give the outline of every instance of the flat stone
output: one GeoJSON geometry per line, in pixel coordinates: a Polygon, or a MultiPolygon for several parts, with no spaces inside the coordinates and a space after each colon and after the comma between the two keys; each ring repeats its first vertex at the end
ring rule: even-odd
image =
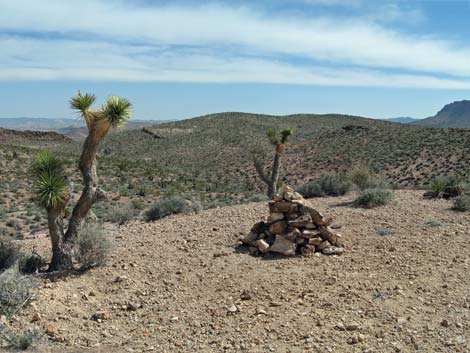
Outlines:
{"type": "Polygon", "coordinates": [[[277,221],[282,220],[285,218],[284,213],[271,213],[268,217],[267,221],[268,223],[272,223],[277,221]]]}
{"type": "Polygon", "coordinates": [[[273,252],[280,253],[287,256],[291,256],[295,255],[296,245],[291,241],[287,239],[281,235],[276,235],[275,241],[273,245],[269,248],[269,251],[273,252]]]}
{"type": "Polygon", "coordinates": [[[324,241],[316,247],[320,251],[322,251],[327,248],[331,246],[331,245],[328,241],[324,241]]]}
{"type": "Polygon", "coordinates": [[[256,233],[252,231],[249,234],[244,237],[243,236],[240,240],[244,243],[250,245],[251,245],[257,240],[259,235],[256,233]]]}
{"type": "Polygon", "coordinates": [[[308,240],[310,245],[317,246],[319,246],[323,241],[324,240],[320,237],[313,237],[315,238],[311,238],[308,240]]]}
{"type": "Polygon", "coordinates": [[[312,223],[312,219],[311,219],[310,215],[306,214],[308,215],[303,215],[293,220],[290,220],[288,221],[289,225],[296,227],[304,227],[310,223],[312,223]]]}
{"type": "Polygon", "coordinates": [[[314,238],[319,236],[321,234],[318,231],[314,230],[305,229],[303,230],[302,231],[302,237],[307,238],[314,238]]]}

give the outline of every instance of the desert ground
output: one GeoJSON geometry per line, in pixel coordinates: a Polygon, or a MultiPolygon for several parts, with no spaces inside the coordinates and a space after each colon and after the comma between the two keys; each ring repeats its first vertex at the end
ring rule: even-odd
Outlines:
{"type": "MultiPolygon", "coordinates": [[[[133,222],[112,230],[113,253],[107,266],[63,278],[41,279],[33,302],[12,320],[12,325],[22,329],[37,324],[49,333],[36,351],[43,352],[363,352],[470,352],[470,214],[451,211],[451,201],[422,199],[422,191],[396,191],[392,205],[375,209],[354,208],[347,203],[355,198],[353,193],[343,197],[310,199],[309,203],[328,216],[333,217],[346,245],[346,252],[340,256],[314,255],[310,257],[285,258],[276,256],[256,257],[250,255],[247,248],[238,246],[240,236],[247,234],[253,224],[267,217],[268,209],[265,202],[207,210],[195,215],[177,215],[153,223],[133,222]]],[[[45,253],[49,247],[49,238],[22,241],[22,245],[45,253]]]]}

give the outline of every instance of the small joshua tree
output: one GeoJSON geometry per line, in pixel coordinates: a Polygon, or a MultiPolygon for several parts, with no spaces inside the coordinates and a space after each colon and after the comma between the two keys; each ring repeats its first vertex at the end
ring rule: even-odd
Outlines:
{"type": "Polygon", "coordinates": [[[271,145],[275,146],[275,154],[273,159],[271,171],[271,175],[269,177],[264,170],[262,164],[260,160],[256,158],[254,160],[254,164],[257,171],[261,179],[268,187],[267,196],[271,199],[273,198],[277,191],[278,184],[279,180],[281,163],[281,156],[284,152],[287,144],[289,140],[293,133],[292,129],[284,129],[280,130],[279,134],[272,128],[267,130],[267,136],[271,145]]]}
{"type": "Polygon", "coordinates": [[[67,229],[64,228],[65,209],[71,197],[71,187],[68,182],[63,165],[56,156],[48,152],[41,153],[35,161],[33,167],[33,173],[35,177],[35,191],[42,206],[46,208],[48,217],[48,225],[52,246],[52,258],[48,271],[54,271],[69,270],[73,268],[73,249],[80,229],[93,204],[106,198],[106,193],[98,187],[97,166],[96,158],[101,142],[110,130],[123,124],[130,118],[132,110],[132,104],[125,99],[117,97],[110,97],[100,109],[90,110],[96,99],[93,94],[83,94],[79,93],[70,100],[70,107],[80,113],[88,128],[88,135],[84,143],[79,163],[79,167],[83,180],[83,189],[80,197],[76,204],[70,217],[67,229]]]}

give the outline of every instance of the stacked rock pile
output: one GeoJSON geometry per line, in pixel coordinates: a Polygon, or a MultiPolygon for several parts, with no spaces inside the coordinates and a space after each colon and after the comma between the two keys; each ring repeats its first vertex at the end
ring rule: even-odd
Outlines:
{"type": "Polygon", "coordinates": [[[301,255],[308,256],[317,252],[329,255],[337,255],[342,254],[344,250],[341,235],[333,233],[330,227],[333,221],[331,218],[326,218],[319,212],[306,204],[306,202],[301,195],[285,184],[269,203],[269,216],[266,222],[260,222],[255,224],[248,235],[242,238],[242,242],[250,246],[250,253],[256,253],[260,252],[264,254],[271,252],[279,253],[288,256],[301,255]]]}

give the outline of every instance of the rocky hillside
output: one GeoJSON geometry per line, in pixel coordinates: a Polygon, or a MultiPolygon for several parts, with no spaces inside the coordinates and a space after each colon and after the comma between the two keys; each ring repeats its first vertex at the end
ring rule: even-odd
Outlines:
{"type": "MultiPolygon", "coordinates": [[[[239,237],[247,234],[254,223],[266,218],[269,211],[265,202],[208,210],[196,215],[170,217],[154,223],[132,222],[113,231],[114,246],[110,265],[57,281],[41,280],[33,302],[8,322],[14,327],[26,328],[36,325],[48,331],[44,343],[36,352],[254,352],[444,352],[468,352],[470,348],[470,298],[468,294],[470,264],[468,260],[470,217],[450,211],[451,202],[443,200],[424,200],[420,191],[397,191],[394,204],[368,211],[344,205],[355,196],[315,199],[310,205],[334,218],[346,246],[342,256],[315,255],[308,257],[251,256],[246,247],[237,246],[239,237]]],[[[49,238],[23,241],[23,245],[46,254],[49,248],[49,238]]]]}
{"type": "Polygon", "coordinates": [[[414,124],[425,126],[437,127],[446,128],[470,128],[470,100],[462,100],[464,101],[459,101],[448,104],[441,109],[435,116],[425,119],[414,122],[414,124]]]}
{"type": "Polygon", "coordinates": [[[323,173],[348,171],[358,165],[365,164],[388,177],[393,182],[405,187],[417,186],[428,182],[437,175],[453,173],[470,169],[469,155],[470,151],[470,130],[456,129],[443,130],[342,115],[307,115],[273,116],[239,113],[221,113],[155,126],[146,130],[154,131],[153,135],[140,130],[126,131],[111,136],[105,144],[104,151],[106,155],[133,159],[137,158],[155,161],[159,166],[172,167],[182,172],[199,176],[212,185],[223,184],[234,190],[255,190],[260,188],[252,163],[253,150],[265,155],[264,160],[268,164],[272,157],[272,150],[265,136],[266,130],[271,127],[278,128],[293,127],[294,137],[285,157],[285,165],[289,166],[284,177],[289,184],[297,185],[317,177],[323,173]]]}
{"type": "Polygon", "coordinates": [[[20,146],[37,147],[47,147],[63,145],[73,144],[73,141],[69,138],[63,135],[56,132],[48,131],[30,131],[28,130],[22,131],[7,129],[0,128],[0,145],[20,146]]]}

